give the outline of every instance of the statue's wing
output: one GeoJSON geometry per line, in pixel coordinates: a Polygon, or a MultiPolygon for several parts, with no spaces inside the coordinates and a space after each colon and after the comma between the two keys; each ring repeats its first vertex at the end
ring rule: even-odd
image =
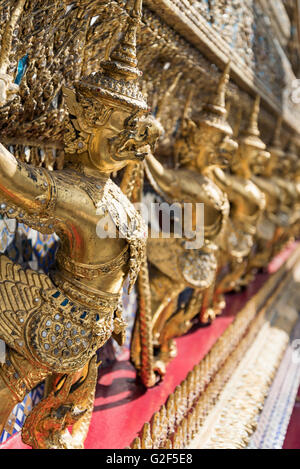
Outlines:
{"type": "Polygon", "coordinates": [[[98,309],[94,310],[73,302],[64,295],[62,291],[55,287],[50,278],[43,274],[38,273],[29,269],[24,270],[20,265],[14,263],[5,256],[0,256],[0,339],[4,340],[6,344],[37,365],[58,373],[72,372],[82,368],[96,352],[111,336],[113,329],[113,312],[116,305],[112,306],[110,300],[107,304],[107,312],[98,309]]]}
{"type": "Polygon", "coordinates": [[[24,329],[27,319],[41,306],[42,302],[41,292],[46,291],[53,290],[54,287],[49,277],[44,274],[39,273],[29,269],[23,269],[20,265],[13,262],[5,256],[1,254],[0,259],[0,338],[13,348],[22,353],[24,349],[24,329]]]}

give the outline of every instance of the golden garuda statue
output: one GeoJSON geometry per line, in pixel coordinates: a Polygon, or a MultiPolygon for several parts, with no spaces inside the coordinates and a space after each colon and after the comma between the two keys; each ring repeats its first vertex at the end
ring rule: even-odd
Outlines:
{"type": "Polygon", "coordinates": [[[258,221],[265,208],[265,198],[264,194],[251,180],[253,169],[258,162],[262,164],[268,159],[269,155],[265,150],[265,145],[259,137],[260,133],[258,128],[259,98],[256,98],[254,102],[247,128],[242,132],[238,138],[238,148],[232,152],[230,163],[231,173],[228,174],[217,170],[215,174],[218,183],[227,194],[230,201],[230,216],[226,232],[226,236],[224,238],[222,266],[227,273],[218,279],[216,290],[216,298],[220,294],[224,294],[225,292],[240,288],[245,280],[242,276],[245,274],[248,262],[248,258],[252,249],[258,221]]]}
{"type": "MultiPolygon", "coordinates": [[[[214,293],[216,286],[216,281],[220,267],[221,254],[224,241],[224,237],[228,226],[230,211],[230,205],[227,192],[219,182],[219,178],[224,178],[229,164],[231,155],[237,149],[237,143],[231,138],[233,133],[232,129],[227,120],[227,111],[225,105],[226,90],[229,79],[230,61],[229,61],[219,79],[216,90],[213,92],[201,110],[200,115],[194,128],[194,133],[190,135],[191,141],[194,145],[189,147],[194,150],[194,156],[190,164],[200,172],[203,176],[209,180],[219,201],[223,200],[226,208],[222,218],[211,213],[203,219],[210,222],[211,226],[219,226],[219,230],[215,232],[210,229],[208,231],[213,240],[212,244],[215,248],[215,267],[211,274],[211,280],[204,290],[201,299],[201,304],[196,302],[195,308],[200,309],[200,316],[201,322],[206,323],[211,322],[217,315],[221,313],[225,305],[222,297],[219,302],[214,302],[214,293]]],[[[193,296],[190,302],[195,302],[193,296]]]]}
{"type": "MultiPolygon", "coordinates": [[[[4,146],[0,144],[0,174],[1,214],[21,221],[42,233],[58,233],[60,240],[56,266],[49,276],[25,269],[2,255],[0,259],[0,338],[6,342],[6,362],[0,366],[0,432],[15,404],[22,401],[27,392],[47,377],[51,376],[51,385],[47,396],[36,406],[28,417],[22,432],[23,441],[35,448],[72,447],[72,439],[68,438],[67,426],[74,424],[73,438],[78,428],[75,423],[88,411],[94,394],[97,373],[96,352],[113,334],[117,340],[122,341],[125,324],[121,317],[120,296],[125,278],[129,275],[131,288],[135,282],[146,241],[146,228],[141,216],[110,177],[111,173],[124,167],[130,161],[141,161],[148,151],[148,143],[154,144],[156,138],[155,129],[146,118],[147,106],[138,87],[140,72],[137,67],[136,50],[136,31],[141,17],[141,0],[137,0],[131,11],[127,11],[127,22],[125,31],[114,50],[108,52],[109,58],[101,63],[102,70],[80,79],[72,89],[64,88],[64,94],[69,113],[65,138],[65,168],[57,172],[31,166],[16,159],[4,146]]],[[[8,99],[12,90],[5,68],[1,70],[0,80],[3,100],[8,99]]]]}
{"type": "MultiPolygon", "coordinates": [[[[174,152],[179,164],[179,168],[166,168],[150,151],[145,160],[146,173],[150,182],[158,194],[173,207],[180,206],[182,210],[180,219],[189,227],[189,232],[173,233],[167,237],[148,237],[147,254],[150,265],[149,273],[150,279],[150,286],[153,344],[155,351],[155,361],[154,368],[163,376],[165,372],[165,364],[176,355],[176,347],[173,339],[186,333],[192,326],[196,317],[202,322],[206,323],[212,319],[210,312],[204,305],[205,293],[211,286],[215,278],[217,266],[216,254],[218,243],[227,222],[229,211],[229,203],[226,195],[214,182],[207,171],[208,167],[219,164],[219,147],[230,131],[228,124],[224,121],[223,111],[218,114],[220,107],[214,102],[207,110],[207,117],[198,124],[189,119],[184,112],[180,135],[175,144],[174,152]],[[201,230],[197,226],[197,204],[203,204],[204,217],[203,244],[197,245],[193,236],[201,230]],[[187,305],[178,305],[178,298],[185,287],[193,290],[187,305]],[[189,203],[191,210],[184,210],[189,203]]],[[[132,359],[138,369],[141,365],[139,358],[141,348],[138,338],[138,328],[136,326],[131,351],[132,359]]],[[[156,120],[157,129],[161,128],[161,123],[156,120]]],[[[223,83],[220,88],[223,94],[223,83]]]]}
{"type": "Polygon", "coordinates": [[[256,242],[256,247],[249,259],[248,266],[248,272],[254,269],[258,269],[266,266],[275,253],[274,249],[280,249],[282,246],[281,238],[285,239],[285,235],[290,236],[290,227],[293,223],[293,218],[295,198],[296,194],[295,187],[291,180],[291,160],[281,147],[280,139],[281,123],[281,118],[278,118],[272,142],[269,149],[269,156],[266,160],[258,161],[253,170],[252,180],[260,189],[265,194],[266,200],[266,207],[261,216],[257,225],[256,242]]]}
{"type": "Polygon", "coordinates": [[[298,220],[298,215],[296,207],[297,199],[297,191],[295,186],[294,179],[296,172],[296,168],[297,156],[294,149],[292,140],[290,141],[286,150],[283,149],[280,137],[282,125],[282,118],[280,117],[277,121],[272,144],[269,149],[271,155],[273,168],[271,180],[273,184],[279,189],[280,193],[280,230],[278,228],[274,242],[276,242],[276,246],[274,245],[273,255],[274,255],[283,248],[285,243],[292,237],[293,227],[298,220]]]}
{"type": "Polygon", "coordinates": [[[297,153],[296,145],[292,136],[288,142],[286,150],[285,155],[289,162],[290,169],[289,176],[292,184],[293,190],[293,195],[294,205],[292,213],[291,224],[291,228],[289,231],[288,235],[293,235],[294,238],[299,239],[299,231],[300,209],[300,187],[299,183],[300,169],[299,159],[297,153]]]}

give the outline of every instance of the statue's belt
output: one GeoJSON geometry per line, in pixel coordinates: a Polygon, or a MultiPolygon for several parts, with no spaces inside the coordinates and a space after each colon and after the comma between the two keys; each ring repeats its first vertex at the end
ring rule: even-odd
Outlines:
{"type": "Polygon", "coordinates": [[[103,263],[95,265],[85,264],[75,261],[73,259],[59,251],[56,256],[56,262],[60,269],[68,272],[77,277],[82,278],[89,280],[95,279],[100,275],[110,274],[115,272],[119,270],[128,262],[129,258],[129,245],[127,244],[120,254],[110,261],[103,263]]]}

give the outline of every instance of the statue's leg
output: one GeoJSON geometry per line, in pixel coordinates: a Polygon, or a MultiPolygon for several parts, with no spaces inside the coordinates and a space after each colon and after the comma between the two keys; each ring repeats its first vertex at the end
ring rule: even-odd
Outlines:
{"type": "Polygon", "coordinates": [[[154,321],[153,322],[153,327],[155,330],[155,332],[159,334],[162,327],[164,326],[165,322],[173,311],[173,308],[168,307],[170,302],[169,298],[170,298],[169,292],[174,290],[174,282],[168,277],[163,273],[153,266],[151,266],[150,275],[151,308],[152,313],[154,321]]]}
{"type": "Polygon", "coordinates": [[[11,412],[16,404],[23,401],[27,393],[44,380],[48,373],[35,365],[31,364],[28,360],[12,349],[7,346],[6,353],[6,362],[0,365],[0,434],[1,434],[11,412]]]}
{"type": "Polygon", "coordinates": [[[22,438],[23,442],[37,449],[60,449],[83,448],[84,440],[87,434],[93,409],[94,398],[97,379],[98,366],[95,355],[84,368],[68,375],[54,374],[51,386],[48,390],[48,395],[41,401],[35,407],[29,415],[26,420],[22,430],[22,438]],[[68,428],[72,426],[72,434],[69,433],[68,428]]]}
{"type": "Polygon", "coordinates": [[[159,336],[159,361],[163,363],[167,364],[171,358],[174,358],[177,354],[177,347],[174,338],[179,337],[187,333],[191,328],[193,324],[193,320],[199,313],[202,305],[203,295],[203,291],[198,289],[194,289],[190,299],[186,305],[180,305],[179,309],[176,310],[178,294],[183,290],[183,285],[181,285],[180,290],[176,292],[177,297],[175,298],[176,302],[173,306],[173,311],[177,311],[173,314],[169,314],[169,315],[164,323],[159,336]]]}
{"type": "Polygon", "coordinates": [[[151,276],[150,286],[151,292],[151,308],[153,319],[153,333],[154,339],[158,339],[167,322],[176,310],[179,295],[185,286],[182,281],[179,280],[176,282],[160,271],[156,270],[154,275],[151,276]]]}
{"type": "Polygon", "coordinates": [[[94,403],[98,374],[98,366],[95,359],[90,362],[80,372],[78,379],[82,383],[78,390],[78,394],[75,398],[75,402],[84,412],[83,416],[77,421],[74,424],[72,428],[72,441],[74,449],[83,447],[84,443],[87,436],[94,407],[94,403]]]}
{"type": "Polygon", "coordinates": [[[93,402],[97,377],[97,365],[95,356],[82,370],[72,373],[64,380],[64,375],[56,374],[50,376],[48,372],[32,364],[17,352],[7,346],[6,357],[6,362],[0,366],[0,435],[3,430],[11,412],[16,404],[22,402],[27,393],[48,376],[48,390],[46,396],[31,412],[27,418],[22,433],[22,438],[25,443],[35,448],[60,447],[82,447],[88,428],[93,406],[93,402]],[[73,425],[74,435],[70,435],[66,429],[68,425],[73,425]]]}
{"type": "Polygon", "coordinates": [[[216,276],[214,281],[203,293],[202,304],[200,312],[200,323],[205,324],[209,324],[214,320],[216,316],[220,314],[225,306],[225,302],[224,297],[222,293],[217,291],[216,286],[216,276]]]}
{"type": "Polygon", "coordinates": [[[13,394],[0,375],[0,435],[1,435],[4,429],[6,423],[13,409],[18,402],[18,401],[13,394]]]}

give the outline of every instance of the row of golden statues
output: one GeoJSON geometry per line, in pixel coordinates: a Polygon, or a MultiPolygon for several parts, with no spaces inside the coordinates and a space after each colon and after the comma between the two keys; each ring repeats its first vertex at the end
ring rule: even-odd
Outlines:
{"type": "MultiPolygon", "coordinates": [[[[259,98],[255,99],[246,129],[240,132],[229,125],[225,99],[230,69],[230,63],[225,69],[215,93],[202,109],[200,118],[196,123],[185,113],[174,148],[175,169],[164,167],[155,155],[155,143],[163,132],[163,121],[149,113],[146,102],[139,88],[139,72],[136,56],[136,35],[141,15],[141,0],[136,0],[133,9],[128,10],[126,31],[117,45],[100,65],[101,71],[83,77],[70,88],[64,88],[64,97],[69,113],[66,124],[64,169],[55,171],[38,168],[17,159],[0,144],[0,214],[18,220],[43,233],[58,233],[60,240],[56,268],[47,275],[24,269],[4,256],[0,256],[0,338],[6,342],[6,361],[0,366],[0,433],[14,406],[41,381],[46,380],[45,398],[29,413],[22,431],[23,441],[34,448],[61,448],[82,447],[92,410],[98,369],[96,353],[112,335],[120,344],[124,339],[125,323],[122,318],[121,294],[125,280],[129,275],[129,291],[136,283],[139,305],[131,345],[131,357],[146,387],[154,386],[166,372],[166,365],[176,354],[175,338],[185,333],[196,323],[209,324],[224,308],[224,293],[247,286],[257,270],[266,266],[278,250],[297,234],[300,211],[300,168],[295,146],[292,141],[284,151],[280,142],[281,121],[277,123],[272,146],[267,149],[258,130],[259,98]],[[200,249],[186,249],[184,238],[147,238],[147,226],[132,202],[142,202],[144,176],[167,203],[204,203],[204,243],[200,249]],[[99,221],[109,217],[118,233],[116,237],[100,237],[98,229],[99,221]],[[193,290],[186,305],[178,303],[180,293],[188,287],[193,290]],[[125,168],[120,188],[110,175],[125,168]]],[[[2,51],[0,69],[0,95],[2,106],[19,90],[7,73],[9,53],[4,53],[3,45],[9,48],[10,27],[2,35],[2,51]]],[[[14,11],[18,15],[19,0],[14,11]]]]}
{"type": "MultiPolygon", "coordinates": [[[[164,239],[148,238],[147,249],[150,278],[139,286],[139,297],[147,296],[152,335],[152,371],[163,377],[166,371],[166,365],[176,354],[176,344],[173,339],[185,333],[196,323],[209,324],[225,307],[224,293],[237,291],[249,284],[259,269],[266,267],[271,260],[288,242],[296,237],[299,231],[299,163],[295,145],[291,139],[285,151],[281,146],[280,135],[283,119],[278,118],[272,143],[268,149],[261,139],[258,124],[260,101],[258,95],[254,101],[245,130],[235,129],[235,134],[229,123],[225,100],[230,64],[225,69],[215,93],[203,108],[197,122],[184,118],[181,131],[175,143],[174,156],[180,165],[173,169],[165,168],[152,153],[148,153],[145,160],[146,173],[154,189],[169,203],[204,203],[204,246],[195,250],[186,250],[182,239],[164,239]],[[193,290],[187,304],[177,304],[180,294],[187,286],[193,290]]],[[[139,316],[138,315],[131,350],[132,360],[143,376],[144,369],[141,360],[142,348],[140,344],[139,316]]],[[[147,302],[145,297],[139,312],[147,302]]],[[[157,127],[161,129],[161,122],[156,122],[157,127]]]]}

